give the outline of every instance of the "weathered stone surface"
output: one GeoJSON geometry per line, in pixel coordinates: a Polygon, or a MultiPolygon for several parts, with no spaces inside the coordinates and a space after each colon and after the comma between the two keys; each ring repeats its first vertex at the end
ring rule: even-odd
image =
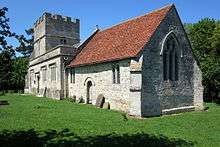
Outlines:
{"type": "MultiPolygon", "coordinates": [[[[75,68],[76,73],[75,77],[77,82],[73,84],[70,83],[70,95],[76,94],[77,95],[84,95],[86,98],[86,85],[81,82],[86,81],[88,78],[96,84],[92,86],[92,97],[97,97],[99,93],[103,93],[106,97],[111,106],[111,109],[121,110],[122,111],[127,112],[132,115],[147,116],[152,116],[161,115],[163,110],[167,110],[180,107],[184,108],[188,106],[201,105],[202,103],[202,90],[201,79],[197,79],[193,80],[193,74],[197,75],[194,69],[194,65],[195,61],[193,57],[190,45],[175,8],[172,8],[169,13],[157,29],[157,30],[152,37],[150,42],[145,46],[142,53],[136,58],[128,60],[127,59],[116,62],[120,67],[120,84],[112,84],[112,67],[115,62],[111,62],[94,65],[78,67],[75,68]],[[177,52],[179,56],[178,61],[178,77],[179,77],[178,81],[163,81],[163,56],[160,55],[161,49],[161,45],[165,37],[171,30],[174,33],[179,42],[177,52]],[[198,99],[194,98],[199,95],[198,99]],[[195,82],[199,84],[194,85],[195,82]]],[[[93,98],[92,102],[95,106],[97,100],[93,98]]]]}
{"type": "MultiPolygon", "coordinates": [[[[90,81],[92,82],[92,85],[90,89],[90,94],[91,101],[93,105],[96,105],[96,101],[99,94],[103,94],[105,97],[105,101],[110,103],[111,109],[120,110],[131,113],[134,115],[141,115],[140,112],[140,92],[134,92],[139,94],[133,94],[133,92],[131,97],[130,98],[131,93],[130,92],[130,63],[129,65],[130,59],[125,59],[127,60],[122,60],[117,62],[120,66],[120,84],[113,84],[112,73],[112,62],[95,65],[86,66],[78,67],[75,68],[75,83],[70,83],[70,78],[69,81],[69,95],[75,95],[78,97],[83,96],[86,100],[87,96],[87,82],[90,81]],[[122,110],[122,109],[126,109],[127,110],[122,110]]],[[[141,85],[141,80],[138,80],[139,84],[141,85]]]]}
{"type": "MultiPolygon", "coordinates": [[[[161,115],[163,110],[167,110],[175,108],[191,106],[195,106],[194,99],[194,82],[193,78],[194,70],[194,66],[195,60],[193,56],[191,47],[187,37],[177,14],[175,8],[172,8],[168,14],[160,25],[160,26],[151,38],[152,42],[147,45],[143,51],[143,55],[142,76],[141,113],[142,116],[150,116],[161,115]],[[162,43],[166,35],[172,31],[172,32],[178,40],[178,48],[175,50],[178,55],[178,81],[164,81],[163,76],[163,54],[160,54],[162,49],[162,43]]],[[[200,94],[195,95],[200,95],[202,91],[198,90],[200,94]]],[[[200,101],[202,101],[201,97],[199,96],[200,101]]]]}
{"type": "Polygon", "coordinates": [[[59,15],[53,15],[49,13],[44,13],[42,17],[37,20],[34,26],[34,49],[30,59],[29,67],[27,76],[25,92],[34,94],[40,96],[44,96],[57,99],[63,99],[65,95],[66,97],[68,92],[66,86],[64,82],[66,79],[64,69],[65,71],[65,64],[71,60],[73,56],[75,48],[73,45],[79,43],[80,38],[79,37],[79,19],[72,19],[68,17],[64,17],[59,15]],[[54,65],[56,67],[55,71],[56,79],[52,81],[51,78],[51,65],[54,65]],[[46,75],[46,80],[43,80],[43,70],[46,75]],[[36,74],[38,74],[39,82],[37,81],[36,74]],[[61,42],[65,39],[65,43],[61,42]]]}
{"type": "Polygon", "coordinates": [[[99,94],[96,101],[96,106],[100,108],[102,108],[104,103],[105,103],[105,98],[103,94],[99,94]]]}
{"type": "Polygon", "coordinates": [[[65,40],[66,45],[70,45],[71,46],[77,43],[79,43],[80,38],[79,33],[79,21],[80,20],[76,19],[73,21],[67,21],[66,17],[61,16],[59,17],[55,17],[58,15],[53,15],[49,13],[44,13],[36,22],[34,26],[34,50],[31,59],[38,57],[47,52],[53,48],[64,43],[60,39],[65,40]]]}
{"type": "Polygon", "coordinates": [[[110,109],[110,105],[109,102],[105,102],[103,105],[103,108],[106,109],[110,109]]]}
{"type": "MultiPolygon", "coordinates": [[[[85,66],[75,67],[74,82],[70,83],[70,74],[67,70],[66,72],[64,64],[68,62],[63,58],[68,58],[69,61],[73,56],[73,48],[62,46],[64,47],[59,46],[52,49],[52,47],[58,43],[61,34],[70,39],[78,36],[77,21],[75,23],[76,27],[73,36],[68,36],[70,33],[65,33],[66,31],[59,30],[60,28],[69,29],[62,23],[56,25],[63,27],[56,28],[54,24],[56,22],[51,20],[48,24],[50,33],[44,31],[49,31],[44,28],[44,20],[40,19],[35,26],[35,34],[38,38],[42,36],[41,42],[35,44],[35,49],[33,53],[33,57],[31,60],[28,73],[29,77],[25,92],[28,88],[31,93],[59,99],[65,96],[70,97],[74,95],[78,98],[76,102],[81,103],[89,100],[94,105],[101,107],[107,107],[103,100],[108,102],[112,109],[114,109],[126,112],[132,115],[145,116],[154,116],[164,114],[171,112],[177,113],[180,107],[184,111],[190,110],[191,106],[196,106],[195,109],[202,107],[203,102],[202,97],[203,92],[201,72],[195,62],[189,42],[175,8],[173,7],[166,16],[161,23],[154,34],[137,57],[130,59],[130,58],[112,62],[107,62],[85,66]],[[175,52],[178,56],[177,60],[178,70],[178,80],[175,81],[163,80],[163,54],[162,45],[166,37],[171,31],[178,40],[178,46],[175,50],[175,52]],[[36,79],[33,78],[36,73],[41,73],[41,67],[47,67],[47,76],[48,78],[46,82],[40,81],[40,89],[37,89],[36,79]],[[112,68],[116,63],[120,68],[120,83],[116,84],[113,83],[113,75],[112,68]],[[56,63],[57,69],[57,80],[52,82],[50,79],[50,65],[56,63]],[[90,80],[92,84],[89,88],[87,84],[90,80]],[[55,38],[51,37],[49,33],[53,34],[55,38]],[[46,39],[45,35],[49,35],[46,39]],[[32,69],[34,73],[30,73],[32,69]],[[103,95],[99,96],[101,92],[103,95]],[[50,51],[45,53],[49,49],[50,51]]],[[[75,40],[70,41],[68,40],[70,46],[75,40]]],[[[58,19],[64,21],[61,16],[58,19]]],[[[70,21],[69,19],[65,19],[65,21],[70,21]]]]}

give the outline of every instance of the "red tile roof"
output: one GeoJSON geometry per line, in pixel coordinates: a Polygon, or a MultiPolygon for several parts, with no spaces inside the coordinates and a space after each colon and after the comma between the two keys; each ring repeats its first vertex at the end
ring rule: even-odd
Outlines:
{"type": "Polygon", "coordinates": [[[106,29],[98,32],[92,37],[82,49],[80,53],[70,63],[69,67],[73,67],[92,64],[123,59],[134,57],[141,51],[144,46],[150,39],[153,34],[173,5],[170,5],[163,8],[154,11],[145,15],[141,16],[135,18],[106,29]]]}

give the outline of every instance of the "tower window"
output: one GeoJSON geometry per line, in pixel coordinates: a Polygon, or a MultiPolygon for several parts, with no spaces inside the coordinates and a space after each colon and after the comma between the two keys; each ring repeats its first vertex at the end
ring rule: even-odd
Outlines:
{"type": "Polygon", "coordinates": [[[177,51],[178,53],[177,47],[178,47],[176,38],[173,38],[176,36],[173,35],[169,36],[169,37],[165,43],[164,47],[163,58],[163,76],[164,80],[169,80],[174,81],[178,80],[178,56],[177,51]]]}
{"type": "Polygon", "coordinates": [[[63,44],[67,44],[67,43],[66,39],[60,39],[60,43],[63,44]]]}

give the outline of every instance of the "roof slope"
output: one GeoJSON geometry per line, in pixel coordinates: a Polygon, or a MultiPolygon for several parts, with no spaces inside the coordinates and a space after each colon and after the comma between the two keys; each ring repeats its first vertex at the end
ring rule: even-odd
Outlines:
{"type": "Polygon", "coordinates": [[[173,5],[170,5],[163,8],[154,11],[145,15],[141,16],[135,18],[106,29],[101,31],[98,31],[83,48],[73,61],[71,62],[69,66],[72,67],[85,65],[98,63],[117,60],[134,57],[141,51],[144,46],[150,39],[153,34],[173,5]]]}

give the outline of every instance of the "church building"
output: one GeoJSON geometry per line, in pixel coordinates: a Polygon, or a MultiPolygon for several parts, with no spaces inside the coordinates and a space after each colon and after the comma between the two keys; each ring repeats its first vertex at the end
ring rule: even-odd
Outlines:
{"type": "Polygon", "coordinates": [[[108,103],[111,109],[122,111],[132,115],[145,117],[176,113],[203,109],[203,89],[201,72],[193,55],[191,46],[176,9],[174,5],[169,5],[141,16],[136,17],[122,22],[106,29],[97,29],[84,41],[80,43],[80,20],[68,17],[64,17],[60,15],[53,15],[49,13],[45,13],[36,22],[34,26],[34,50],[30,58],[29,67],[26,82],[25,92],[39,96],[57,99],[62,99],[66,97],[74,98],[88,104],[97,104],[97,98],[101,95],[104,97],[105,103],[108,103]]]}

